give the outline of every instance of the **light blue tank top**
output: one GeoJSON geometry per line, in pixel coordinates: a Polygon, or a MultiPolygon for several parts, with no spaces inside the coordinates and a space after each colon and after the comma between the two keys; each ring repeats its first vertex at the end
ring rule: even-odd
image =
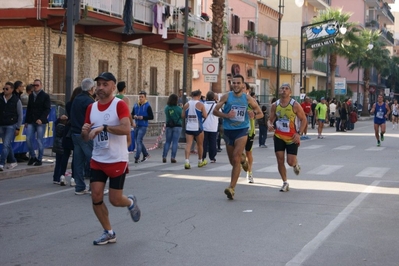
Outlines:
{"type": "Polygon", "coordinates": [[[243,93],[240,97],[235,96],[234,92],[228,92],[228,98],[222,110],[223,113],[229,113],[231,109],[235,110],[236,116],[232,118],[223,118],[223,125],[224,129],[229,130],[233,130],[240,129],[249,128],[249,119],[247,111],[248,103],[247,99],[247,95],[243,93]]]}

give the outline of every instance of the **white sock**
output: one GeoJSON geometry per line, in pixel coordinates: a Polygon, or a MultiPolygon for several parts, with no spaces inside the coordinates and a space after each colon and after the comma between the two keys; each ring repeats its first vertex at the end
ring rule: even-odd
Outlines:
{"type": "Polygon", "coordinates": [[[130,204],[128,208],[131,209],[133,207],[134,203],[132,199],[130,198],[128,198],[131,203],[130,204]]]}
{"type": "Polygon", "coordinates": [[[189,165],[189,159],[185,159],[185,163],[188,163],[189,165]]]}
{"type": "Polygon", "coordinates": [[[108,230],[108,234],[113,235],[114,233],[112,229],[110,230],[108,230]]]}
{"type": "Polygon", "coordinates": [[[202,161],[204,160],[200,159],[199,158],[198,163],[202,163],[202,161]]]}

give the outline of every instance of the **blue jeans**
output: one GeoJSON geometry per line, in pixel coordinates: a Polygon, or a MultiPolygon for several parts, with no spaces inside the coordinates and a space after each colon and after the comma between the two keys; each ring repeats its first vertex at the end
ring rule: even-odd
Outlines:
{"type": "Polygon", "coordinates": [[[209,159],[212,160],[216,160],[217,150],[217,136],[218,132],[212,132],[204,131],[203,150],[203,154],[202,159],[206,159],[207,153],[209,153],[209,159]]]}
{"type": "Polygon", "coordinates": [[[264,145],[265,145],[265,144],[267,137],[267,129],[266,125],[259,125],[259,146],[264,145]]]}
{"type": "Polygon", "coordinates": [[[64,153],[62,154],[56,154],[56,160],[54,169],[53,180],[54,181],[60,182],[60,179],[61,175],[65,175],[66,170],[67,168],[68,162],[71,152],[71,150],[69,149],[64,149],[64,153]]]}
{"type": "Polygon", "coordinates": [[[40,161],[42,160],[44,148],[43,143],[44,135],[46,130],[47,124],[40,124],[42,125],[34,124],[29,124],[27,125],[26,136],[26,140],[30,158],[36,158],[40,161]],[[36,138],[38,146],[38,156],[36,156],[35,150],[33,145],[34,143],[34,139],[36,134],[37,134],[36,138]]]}
{"type": "Polygon", "coordinates": [[[12,146],[12,142],[14,138],[15,128],[16,128],[16,124],[12,125],[2,126],[0,126],[0,135],[2,139],[3,143],[3,148],[1,154],[0,165],[5,165],[8,156],[10,163],[15,163],[16,161],[14,155],[12,146]]]}
{"type": "Polygon", "coordinates": [[[143,142],[143,139],[146,133],[147,129],[147,127],[136,127],[135,132],[136,151],[135,159],[138,160],[140,157],[140,155],[142,152],[144,157],[148,156],[148,153],[146,148],[143,142]]]}
{"type": "Polygon", "coordinates": [[[162,157],[165,158],[167,157],[169,149],[172,143],[171,158],[175,159],[178,147],[178,142],[182,129],[182,127],[166,127],[166,141],[163,149],[163,153],[162,157]]]}
{"type": "Polygon", "coordinates": [[[85,190],[86,186],[84,181],[84,177],[90,177],[90,162],[92,155],[93,145],[93,141],[84,141],[80,134],[76,135],[77,134],[72,134],[72,140],[74,145],[73,156],[73,177],[76,183],[75,191],[78,192],[85,190]]]}

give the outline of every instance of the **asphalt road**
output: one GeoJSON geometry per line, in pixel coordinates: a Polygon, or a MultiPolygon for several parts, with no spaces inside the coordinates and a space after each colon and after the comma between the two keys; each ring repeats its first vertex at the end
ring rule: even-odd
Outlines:
{"type": "Polygon", "coordinates": [[[117,243],[103,246],[93,246],[92,241],[100,236],[102,229],[91,208],[91,199],[89,195],[75,196],[73,188],[52,185],[52,173],[0,180],[0,251],[1,265],[216,265],[302,265],[306,266],[367,265],[399,265],[398,238],[399,210],[399,177],[398,172],[399,130],[392,131],[390,122],[382,147],[377,147],[371,121],[359,121],[354,131],[336,133],[334,128],[325,128],[325,139],[315,139],[315,130],[309,130],[311,140],[302,141],[299,151],[299,161],[302,169],[299,176],[295,176],[291,168],[287,170],[291,190],[285,194],[278,191],[282,183],[278,173],[271,139],[267,140],[268,148],[253,147],[255,184],[248,184],[242,171],[233,202],[227,199],[223,192],[229,181],[231,168],[228,163],[225,148],[217,157],[217,162],[197,169],[195,155],[191,156],[192,170],[184,170],[183,150],[178,150],[178,164],[161,163],[161,149],[152,151],[149,161],[135,165],[131,159],[130,170],[125,185],[125,194],[136,194],[143,218],[137,223],[133,223],[126,209],[112,207],[106,199],[113,227],[117,237],[117,243]]]}

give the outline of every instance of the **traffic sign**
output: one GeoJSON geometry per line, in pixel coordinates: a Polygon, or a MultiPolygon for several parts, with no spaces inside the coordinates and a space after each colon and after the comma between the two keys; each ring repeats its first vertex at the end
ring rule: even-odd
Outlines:
{"type": "Polygon", "coordinates": [[[217,81],[217,77],[219,76],[215,75],[204,75],[204,82],[216,83],[217,81]]]}
{"type": "Polygon", "coordinates": [[[206,57],[204,58],[203,59],[203,69],[202,73],[205,75],[218,75],[219,73],[219,58],[210,57],[206,57]]]}

